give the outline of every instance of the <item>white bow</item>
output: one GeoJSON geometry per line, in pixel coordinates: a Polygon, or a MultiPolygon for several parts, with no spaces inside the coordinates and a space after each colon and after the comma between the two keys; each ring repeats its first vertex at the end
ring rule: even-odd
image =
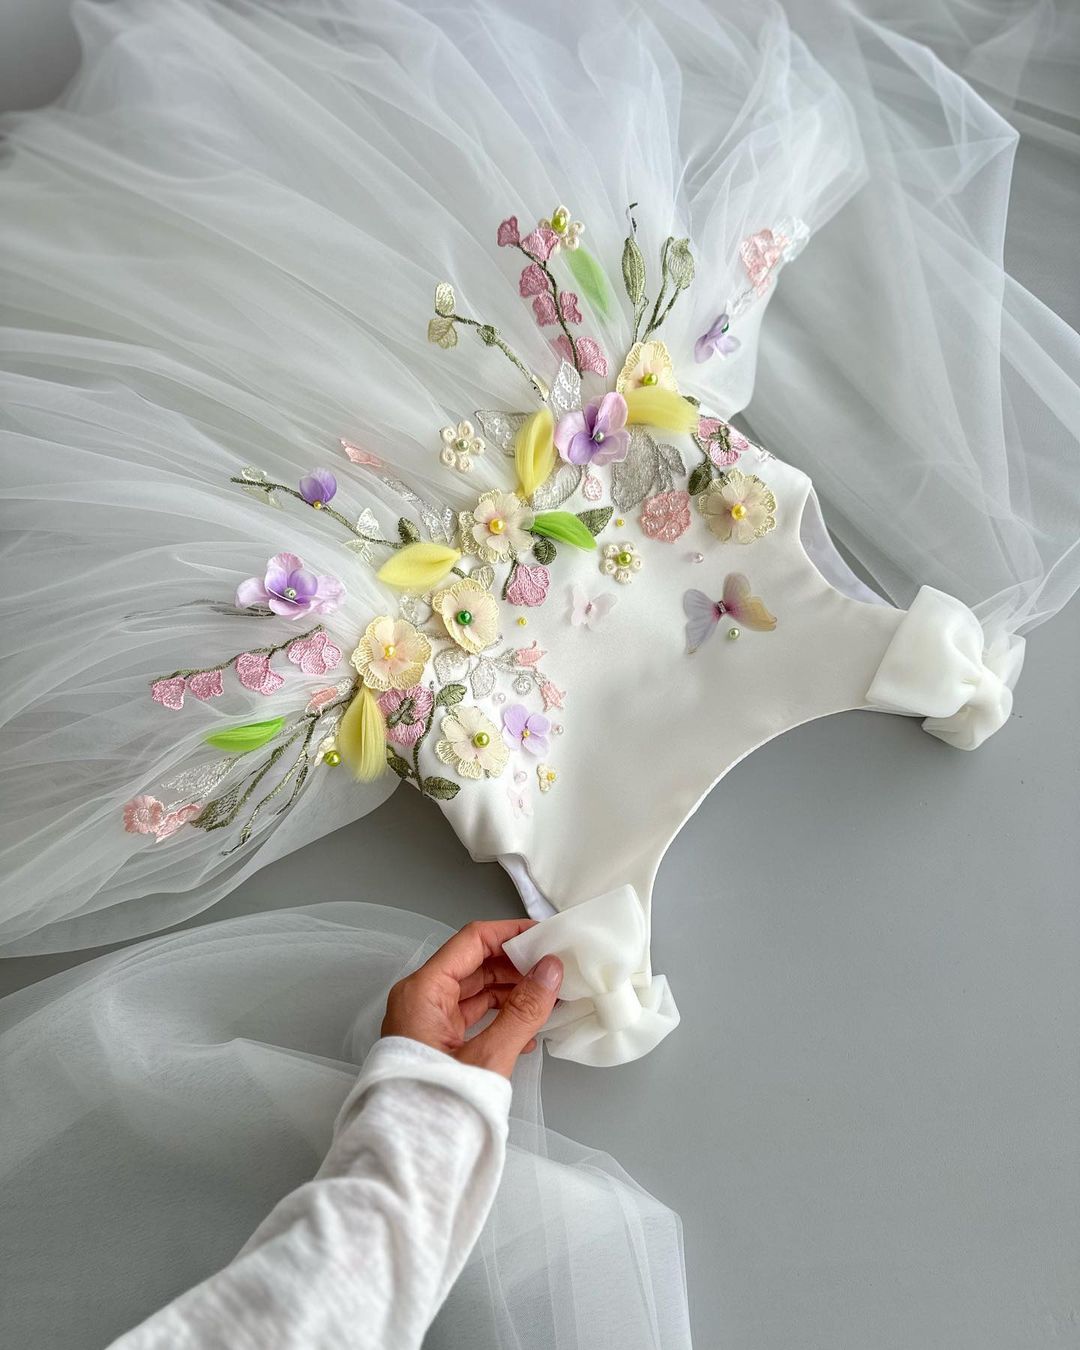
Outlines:
{"type": "Polygon", "coordinates": [[[559,1003],[542,1033],[551,1055],[594,1066],[610,1066],[634,1060],[649,1052],[679,1024],[679,1014],[665,977],[651,975],[645,914],[633,887],[624,886],[549,917],[505,944],[503,949],[523,974],[545,954],[554,954],[563,961],[565,972],[559,1003]]]}
{"type": "Polygon", "coordinates": [[[924,730],[957,748],[972,751],[1006,722],[1012,710],[1012,691],[1024,662],[1024,639],[1004,633],[987,645],[981,624],[969,608],[955,598],[930,587],[922,587],[896,631],[867,694],[868,703],[885,711],[925,715],[924,730]]]}

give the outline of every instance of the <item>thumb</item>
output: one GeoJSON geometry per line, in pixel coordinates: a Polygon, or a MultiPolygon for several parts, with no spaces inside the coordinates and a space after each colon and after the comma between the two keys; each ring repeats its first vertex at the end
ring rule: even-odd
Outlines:
{"type": "Polygon", "coordinates": [[[518,1056],[545,1024],[554,1006],[563,977],[563,965],[557,956],[545,955],[516,985],[491,1024],[464,1044],[456,1057],[460,1060],[510,1077],[518,1056]]]}

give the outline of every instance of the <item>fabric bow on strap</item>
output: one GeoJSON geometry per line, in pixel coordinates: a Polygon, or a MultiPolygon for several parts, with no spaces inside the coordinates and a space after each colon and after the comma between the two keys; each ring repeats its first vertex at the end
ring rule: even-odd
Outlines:
{"type": "Polygon", "coordinates": [[[957,748],[972,751],[1006,722],[1012,710],[1012,691],[1021,670],[1025,645],[1021,637],[1003,634],[987,647],[982,627],[972,611],[956,598],[929,587],[923,587],[898,627],[867,694],[867,702],[880,710],[925,716],[924,730],[957,748]]]}
{"type": "Polygon", "coordinates": [[[542,1033],[551,1055],[594,1066],[610,1066],[634,1060],[648,1053],[679,1024],[679,1014],[665,977],[651,975],[648,946],[648,928],[643,908],[632,886],[624,886],[549,917],[504,944],[504,951],[523,974],[545,954],[554,954],[562,959],[565,970],[560,1001],[542,1033]]]}

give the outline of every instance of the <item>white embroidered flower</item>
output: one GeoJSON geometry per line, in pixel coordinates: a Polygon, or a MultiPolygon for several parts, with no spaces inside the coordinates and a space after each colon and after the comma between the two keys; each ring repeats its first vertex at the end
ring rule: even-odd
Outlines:
{"type": "Polygon", "coordinates": [[[452,766],[461,777],[468,779],[500,776],[509,759],[510,751],[497,727],[475,706],[459,706],[443,718],[441,724],[442,739],[438,741],[435,748],[437,757],[445,764],[452,766]]]}
{"type": "Polygon", "coordinates": [[[632,581],[634,574],[642,568],[642,560],[635,546],[627,541],[619,544],[608,544],[603,551],[600,563],[600,570],[605,574],[611,576],[622,585],[632,581]]]}
{"type": "Polygon", "coordinates": [[[558,776],[556,771],[548,764],[543,763],[537,766],[537,776],[539,788],[542,793],[547,793],[556,783],[558,776]]]}
{"type": "Polygon", "coordinates": [[[621,394],[644,387],[658,387],[678,392],[672,361],[665,343],[657,339],[643,342],[635,342],[628,354],[616,382],[616,391],[621,394]]]}
{"type": "Polygon", "coordinates": [[[431,604],[434,611],[439,615],[448,634],[455,643],[466,651],[477,654],[491,646],[498,639],[499,619],[499,603],[486,589],[471,578],[466,578],[431,596],[431,604]]]}
{"type": "Polygon", "coordinates": [[[697,497],[698,506],[711,532],[721,541],[747,544],[775,529],[776,498],[765,482],[755,475],[746,475],[737,469],[731,469],[719,478],[712,481],[706,490],[697,497]]]}
{"type": "Polygon", "coordinates": [[[569,208],[561,204],[554,211],[550,219],[544,219],[539,222],[540,227],[550,229],[558,238],[551,251],[555,253],[561,245],[574,252],[579,246],[585,227],[581,221],[571,221],[569,208]]]}
{"type": "Polygon", "coordinates": [[[533,513],[516,494],[493,490],[482,495],[473,511],[460,513],[461,544],[463,551],[476,555],[487,562],[498,562],[527,553],[533,542],[530,532],[534,518],[533,513]]]}
{"type": "Polygon", "coordinates": [[[441,463],[465,473],[471,471],[473,458],[483,455],[486,447],[482,438],[476,435],[472,423],[467,420],[461,420],[456,427],[444,426],[440,431],[443,447],[440,456],[441,463]]]}
{"type": "Polygon", "coordinates": [[[374,690],[403,689],[416,685],[431,654],[431,648],[427,638],[406,620],[380,616],[371,622],[350,658],[351,662],[366,684],[374,690]]]}

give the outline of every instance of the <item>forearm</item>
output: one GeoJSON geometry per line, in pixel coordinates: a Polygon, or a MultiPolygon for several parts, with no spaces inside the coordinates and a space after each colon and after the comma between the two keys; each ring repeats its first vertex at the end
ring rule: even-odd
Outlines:
{"type": "Polygon", "coordinates": [[[114,1344],[114,1350],[283,1350],[349,1346],[401,1350],[417,1346],[470,1252],[492,1203],[504,1162],[510,1083],[494,1073],[466,1066],[417,1042],[391,1037],[376,1044],[338,1118],[332,1147],[315,1178],[281,1200],[228,1267],[188,1292],[114,1344]]]}

